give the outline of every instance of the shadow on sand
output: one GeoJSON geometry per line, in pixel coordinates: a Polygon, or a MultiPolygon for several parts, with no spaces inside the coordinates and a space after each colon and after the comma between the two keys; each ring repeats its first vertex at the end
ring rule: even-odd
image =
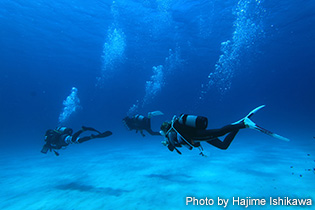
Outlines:
{"type": "Polygon", "coordinates": [[[147,176],[147,177],[152,178],[156,178],[167,181],[179,183],[186,183],[191,182],[191,178],[192,178],[191,176],[184,174],[150,174],[148,175],[147,176]]]}
{"type": "Polygon", "coordinates": [[[116,197],[120,196],[124,193],[129,191],[121,189],[116,189],[109,187],[97,187],[90,185],[83,184],[78,182],[71,182],[69,183],[56,185],[55,188],[61,190],[71,190],[83,192],[91,192],[100,193],[108,195],[116,196],[116,197]]]}

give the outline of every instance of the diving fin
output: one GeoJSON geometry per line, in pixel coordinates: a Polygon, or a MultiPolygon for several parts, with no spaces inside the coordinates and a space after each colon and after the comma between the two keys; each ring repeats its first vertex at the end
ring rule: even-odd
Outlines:
{"type": "Polygon", "coordinates": [[[274,133],[259,126],[258,127],[255,123],[255,127],[254,129],[259,131],[263,133],[278,139],[285,141],[290,141],[289,139],[274,133]]]}
{"type": "Polygon", "coordinates": [[[102,138],[107,137],[113,134],[112,133],[111,131],[107,131],[105,132],[95,136],[97,138],[102,138]]]}
{"type": "Polygon", "coordinates": [[[100,134],[102,134],[102,133],[95,129],[90,127],[82,126],[82,130],[85,131],[94,131],[100,134]]]}
{"type": "Polygon", "coordinates": [[[243,118],[240,120],[234,123],[231,124],[233,125],[237,124],[243,121],[245,121],[245,119],[250,118],[258,111],[264,107],[266,106],[264,105],[262,105],[254,109],[250,112],[248,112],[250,113],[246,115],[245,118],[243,118]]]}
{"type": "Polygon", "coordinates": [[[256,112],[265,107],[265,105],[262,105],[252,110],[245,118],[249,118],[253,116],[256,112]]]}
{"type": "Polygon", "coordinates": [[[257,130],[263,133],[278,139],[285,141],[290,141],[290,140],[286,138],[272,132],[257,125],[247,117],[244,119],[244,123],[247,128],[249,128],[257,130]]]}
{"type": "Polygon", "coordinates": [[[234,123],[233,124],[233,125],[236,124],[243,122],[244,122],[245,126],[248,128],[254,129],[259,131],[263,133],[278,139],[285,141],[290,141],[289,139],[274,133],[259,126],[255,123],[248,118],[250,118],[258,111],[264,107],[266,106],[264,105],[262,105],[254,109],[250,112],[249,113],[246,117],[234,123]]]}
{"type": "Polygon", "coordinates": [[[154,112],[149,112],[148,114],[148,118],[150,118],[156,116],[164,115],[165,114],[160,111],[152,111],[154,112]]]}

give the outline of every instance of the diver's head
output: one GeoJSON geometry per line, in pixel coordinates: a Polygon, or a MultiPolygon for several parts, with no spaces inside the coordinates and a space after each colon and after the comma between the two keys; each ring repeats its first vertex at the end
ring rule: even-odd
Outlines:
{"type": "Polygon", "coordinates": [[[48,150],[51,148],[51,144],[52,144],[56,137],[55,138],[55,134],[54,130],[50,129],[48,130],[47,130],[44,137],[45,139],[44,138],[45,142],[46,142],[41,151],[42,153],[47,154],[48,150]]]}
{"type": "Polygon", "coordinates": [[[50,129],[46,131],[45,136],[45,140],[47,143],[51,143],[54,139],[55,141],[56,136],[56,132],[55,134],[54,130],[50,129]]]}
{"type": "Polygon", "coordinates": [[[128,116],[124,118],[123,117],[123,121],[122,119],[124,125],[126,126],[128,130],[131,130],[131,123],[132,119],[128,116]]]}
{"type": "Polygon", "coordinates": [[[162,123],[161,128],[160,126],[161,132],[160,130],[161,135],[164,135],[165,136],[167,132],[170,128],[171,126],[171,122],[168,122],[166,121],[162,123]]]}

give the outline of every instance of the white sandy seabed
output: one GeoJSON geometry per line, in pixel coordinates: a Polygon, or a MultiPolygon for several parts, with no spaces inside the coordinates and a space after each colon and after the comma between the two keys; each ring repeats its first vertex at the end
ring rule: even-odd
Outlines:
{"type": "Polygon", "coordinates": [[[315,159],[314,147],[294,146],[290,143],[267,139],[263,135],[262,140],[258,139],[252,140],[256,144],[248,144],[241,140],[232,143],[229,149],[225,151],[219,150],[209,145],[203,144],[209,156],[205,158],[198,155],[198,150],[189,151],[185,148],[181,148],[183,155],[170,152],[165,148],[154,137],[150,144],[146,144],[149,138],[133,140],[134,144],[122,144],[109,147],[105,144],[87,142],[85,146],[81,145],[73,145],[60,153],[59,158],[51,153],[44,155],[35,150],[16,155],[10,155],[2,154],[0,161],[0,209],[46,210],[133,209],[168,209],[246,209],[245,206],[233,204],[232,198],[245,198],[266,199],[266,206],[252,205],[247,209],[315,209],[315,204],[311,206],[292,206],[284,205],[270,206],[269,198],[312,199],[315,203],[315,159]],[[187,197],[194,197],[199,200],[199,205],[191,203],[186,205],[187,197]],[[218,198],[230,199],[226,207],[218,205],[218,198]],[[205,204],[206,199],[213,199],[213,205],[205,204]]]}

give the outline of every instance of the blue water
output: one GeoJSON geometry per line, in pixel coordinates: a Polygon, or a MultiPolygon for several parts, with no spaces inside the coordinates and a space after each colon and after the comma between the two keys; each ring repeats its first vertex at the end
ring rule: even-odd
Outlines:
{"type": "MultiPolygon", "coordinates": [[[[96,147],[102,146],[111,147],[108,141],[114,142],[112,148],[118,145],[130,146],[137,152],[134,141],[148,142],[148,147],[162,139],[158,138],[142,141],[141,136],[127,130],[120,121],[126,116],[137,113],[146,114],[150,111],[161,110],[165,115],[154,118],[152,124],[154,130],[158,130],[162,122],[182,113],[190,113],[209,117],[209,127],[216,128],[241,119],[252,109],[263,104],[267,106],[252,119],[258,124],[290,139],[292,147],[300,144],[314,149],[315,123],[315,71],[315,2],[310,0],[301,1],[235,0],[223,1],[133,0],[102,1],[98,0],[82,1],[43,1],[1,0],[0,5],[0,62],[1,66],[0,87],[1,102],[0,107],[0,145],[2,153],[9,157],[25,153],[38,154],[43,144],[43,137],[46,130],[62,124],[77,130],[83,125],[90,126],[102,131],[111,130],[114,134],[106,140],[96,142],[96,147]],[[77,91],[68,100],[74,86],[77,91]]],[[[260,133],[243,131],[239,139],[245,138],[238,146],[243,147],[254,143],[248,137],[252,135],[261,137],[271,145],[275,142],[260,133]]],[[[93,150],[93,142],[87,144],[88,150],[93,150]]],[[[158,149],[165,150],[162,145],[158,149]]]]}

